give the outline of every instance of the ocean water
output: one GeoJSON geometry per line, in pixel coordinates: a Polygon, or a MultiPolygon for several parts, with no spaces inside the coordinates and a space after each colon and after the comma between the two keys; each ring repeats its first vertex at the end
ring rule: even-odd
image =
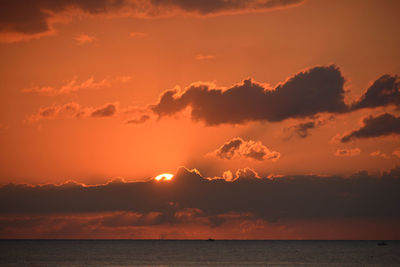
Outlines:
{"type": "Polygon", "coordinates": [[[386,241],[387,246],[378,246],[376,241],[227,241],[217,240],[213,242],[203,241],[143,240],[139,241],[131,240],[0,240],[0,266],[400,266],[400,241],[386,241]]]}

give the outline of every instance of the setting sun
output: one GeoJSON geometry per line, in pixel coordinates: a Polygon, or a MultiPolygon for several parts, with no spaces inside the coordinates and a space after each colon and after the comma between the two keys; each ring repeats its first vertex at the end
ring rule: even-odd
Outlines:
{"type": "Polygon", "coordinates": [[[155,177],[155,180],[158,181],[170,181],[173,177],[173,175],[168,173],[164,173],[162,174],[161,174],[155,177]]]}

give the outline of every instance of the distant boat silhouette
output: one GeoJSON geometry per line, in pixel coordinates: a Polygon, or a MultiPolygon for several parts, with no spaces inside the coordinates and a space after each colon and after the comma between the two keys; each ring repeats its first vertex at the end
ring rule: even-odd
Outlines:
{"type": "Polygon", "coordinates": [[[385,242],[378,242],[377,245],[380,246],[385,246],[388,244],[385,242]]]}
{"type": "Polygon", "coordinates": [[[215,239],[209,238],[210,239],[206,240],[210,242],[215,241],[215,239]]]}

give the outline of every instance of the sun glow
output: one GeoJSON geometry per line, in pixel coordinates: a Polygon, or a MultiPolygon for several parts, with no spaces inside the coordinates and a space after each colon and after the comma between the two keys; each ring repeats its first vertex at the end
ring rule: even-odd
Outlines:
{"type": "Polygon", "coordinates": [[[161,174],[155,177],[155,180],[158,181],[170,181],[173,177],[173,175],[168,173],[164,173],[162,174],[161,174]]]}

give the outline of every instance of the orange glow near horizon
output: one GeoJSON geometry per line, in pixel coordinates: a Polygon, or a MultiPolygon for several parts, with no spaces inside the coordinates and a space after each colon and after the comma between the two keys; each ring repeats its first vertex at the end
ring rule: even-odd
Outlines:
{"type": "Polygon", "coordinates": [[[168,173],[165,173],[161,174],[155,177],[155,180],[158,181],[168,181],[172,180],[173,176],[173,175],[168,173]]]}
{"type": "Polygon", "coordinates": [[[29,1],[29,9],[20,1],[0,1],[0,28],[0,200],[0,238],[32,238],[229,239],[363,239],[400,238],[400,216],[396,205],[400,201],[400,151],[400,35],[396,33],[400,24],[400,1],[387,0],[351,1],[307,0],[276,1],[272,0],[226,0],[204,1],[182,0],[153,0],[62,1],[29,1]],[[296,198],[301,205],[291,205],[296,198]]]}

